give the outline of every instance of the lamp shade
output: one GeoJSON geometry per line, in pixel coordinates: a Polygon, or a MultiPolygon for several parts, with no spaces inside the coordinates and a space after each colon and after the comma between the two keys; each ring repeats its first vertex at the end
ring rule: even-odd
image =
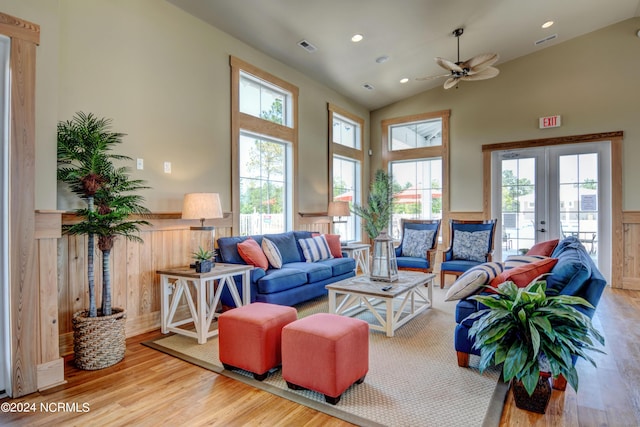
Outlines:
{"type": "Polygon", "coordinates": [[[218,193],[189,193],[184,196],[183,202],[182,217],[184,219],[199,219],[201,222],[202,227],[205,219],[221,218],[223,217],[219,195],[218,193]]]}
{"type": "Polygon", "coordinates": [[[328,209],[328,216],[337,217],[345,216],[349,216],[350,214],[349,206],[348,202],[344,201],[333,201],[329,202],[328,209]]]}

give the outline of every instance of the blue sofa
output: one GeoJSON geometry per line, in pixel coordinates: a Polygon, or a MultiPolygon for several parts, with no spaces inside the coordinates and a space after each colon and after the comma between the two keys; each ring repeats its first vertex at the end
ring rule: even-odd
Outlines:
{"type": "MultiPolygon", "coordinates": [[[[312,237],[312,233],[304,231],[293,231],[278,234],[256,235],[251,236],[260,246],[264,236],[275,243],[282,257],[283,265],[279,270],[271,266],[266,270],[257,267],[250,271],[251,302],[263,302],[291,306],[327,294],[325,285],[355,276],[355,259],[347,257],[329,259],[311,263],[306,262],[298,240],[312,237]]],[[[217,240],[218,249],[216,261],[225,263],[238,264],[246,264],[238,252],[236,245],[250,237],[248,236],[240,237],[222,237],[217,240]]],[[[229,291],[225,288],[221,296],[222,304],[231,307],[236,307],[229,291]]],[[[238,275],[235,281],[241,297],[242,293],[241,279],[238,275]]]]}
{"type": "MultiPolygon", "coordinates": [[[[550,257],[559,259],[557,263],[546,278],[547,284],[547,293],[578,296],[585,299],[596,307],[606,285],[606,280],[591,258],[588,252],[579,240],[574,237],[568,237],[559,242],[550,257]]],[[[487,307],[477,302],[469,299],[462,299],[457,304],[455,314],[456,327],[454,339],[458,360],[458,366],[467,367],[469,360],[469,354],[479,355],[480,351],[473,348],[474,341],[468,337],[468,332],[473,322],[465,319],[473,313],[487,307]]],[[[577,305],[576,308],[592,318],[595,309],[577,305]]]]}

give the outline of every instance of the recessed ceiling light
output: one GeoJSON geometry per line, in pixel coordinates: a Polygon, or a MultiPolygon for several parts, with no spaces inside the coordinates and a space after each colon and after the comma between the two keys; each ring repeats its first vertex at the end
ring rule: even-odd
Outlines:
{"type": "Polygon", "coordinates": [[[541,27],[544,29],[551,27],[554,23],[555,22],[550,20],[548,21],[544,23],[543,23],[541,27]]]}
{"type": "Polygon", "coordinates": [[[389,60],[389,56],[385,55],[381,55],[383,56],[377,57],[375,61],[380,64],[388,61],[389,60]]]}
{"type": "Polygon", "coordinates": [[[402,78],[400,81],[401,84],[407,83],[409,80],[409,79],[405,77],[406,78],[402,78]]]}
{"type": "Polygon", "coordinates": [[[351,41],[354,42],[359,42],[364,39],[363,35],[359,34],[356,34],[352,36],[351,41]]]}

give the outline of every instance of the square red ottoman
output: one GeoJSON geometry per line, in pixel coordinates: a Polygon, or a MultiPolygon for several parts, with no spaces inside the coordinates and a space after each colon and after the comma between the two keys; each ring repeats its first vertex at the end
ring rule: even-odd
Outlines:
{"type": "Polygon", "coordinates": [[[282,331],[282,375],[290,389],[308,389],[324,394],[327,403],[337,404],[343,392],[355,383],[359,384],[363,382],[369,366],[369,325],[362,320],[326,313],[319,313],[297,320],[284,327],[282,331]]]}
{"type": "Polygon", "coordinates": [[[297,319],[297,310],[292,307],[257,302],[248,305],[232,309],[221,314],[218,319],[219,353],[219,358],[225,369],[243,369],[253,373],[254,378],[261,381],[265,379],[269,370],[281,364],[281,332],[283,327],[297,319]]]}

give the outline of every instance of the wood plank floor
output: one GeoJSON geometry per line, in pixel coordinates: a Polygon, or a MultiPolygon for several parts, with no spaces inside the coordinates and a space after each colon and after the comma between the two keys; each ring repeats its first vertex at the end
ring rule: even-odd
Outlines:
{"type": "MultiPolygon", "coordinates": [[[[78,425],[99,426],[205,426],[349,426],[345,422],[145,347],[139,343],[157,336],[159,331],[128,339],[125,360],[113,367],[98,371],[82,371],[74,368],[70,360],[66,361],[65,385],[17,399],[4,399],[0,402],[14,404],[14,408],[33,411],[17,413],[0,412],[0,426],[65,426],[78,425]],[[68,409],[58,408],[57,404],[67,405],[68,409]]],[[[564,393],[555,391],[546,415],[533,414],[516,408],[509,392],[500,426],[640,426],[640,333],[637,327],[640,322],[640,292],[607,289],[593,321],[607,338],[606,355],[597,356],[598,369],[583,361],[579,361],[580,385],[578,394],[569,387],[564,393]]],[[[437,420],[425,420],[424,426],[438,426],[437,420]]]]}

